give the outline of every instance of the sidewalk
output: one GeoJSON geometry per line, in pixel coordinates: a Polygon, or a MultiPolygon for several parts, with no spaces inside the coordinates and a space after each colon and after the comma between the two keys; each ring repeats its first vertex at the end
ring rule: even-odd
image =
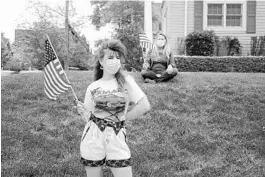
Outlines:
{"type": "MultiPolygon", "coordinates": [[[[8,76],[13,74],[17,72],[16,71],[2,70],[1,71],[1,77],[4,76],[8,76]]],[[[39,70],[26,71],[28,70],[25,70],[21,71],[17,74],[28,73],[32,73],[43,72],[39,70]]]]}
{"type": "Polygon", "coordinates": [[[14,73],[16,71],[11,71],[3,70],[5,71],[1,70],[1,77],[4,76],[8,76],[14,73]]]}

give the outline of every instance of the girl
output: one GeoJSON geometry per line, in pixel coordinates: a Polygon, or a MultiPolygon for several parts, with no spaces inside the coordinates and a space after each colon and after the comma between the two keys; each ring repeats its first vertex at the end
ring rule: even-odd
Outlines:
{"type": "Polygon", "coordinates": [[[154,47],[149,51],[143,65],[142,77],[145,79],[145,82],[152,83],[160,82],[164,82],[168,81],[172,79],[177,75],[178,71],[174,60],[173,55],[168,45],[167,38],[163,33],[158,33],[155,43],[154,47]]]}
{"type": "Polygon", "coordinates": [[[89,177],[103,177],[102,165],[105,164],[109,167],[115,177],[132,177],[131,156],[126,140],[125,120],[136,118],[142,115],[146,112],[150,110],[150,105],[146,96],[131,76],[124,74],[121,70],[121,61],[125,56],[126,50],[123,44],[117,40],[109,40],[102,45],[99,49],[96,57],[97,61],[94,70],[94,81],[88,86],[85,97],[84,103],[79,102],[77,106],[79,112],[87,121],[81,140],[80,148],[81,154],[81,161],[89,177]]]}

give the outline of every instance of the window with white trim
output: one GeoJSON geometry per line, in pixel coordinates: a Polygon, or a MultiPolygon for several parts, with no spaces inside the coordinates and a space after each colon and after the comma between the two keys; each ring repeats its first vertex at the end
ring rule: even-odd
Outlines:
{"type": "Polygon", "coordinates": [[[208,4],[208,17],[207,22],[208,20],[208,26],[223,26],[223,4],[208,4]]]}
{"type": "Polygon", "coordinates": [[[218,4],[214,3],[208,3],[207,6],[208,6],[207,17],[207,26],[210,27],[242,27],[242,4],[228,3],[222,3],[218,4]]]}
{"type": "Polygon", "coordinates": [[[226,26],[242,26],[242,5],[240,4],[227,4],[226,7],[227,7],[226,10],[226,26]]]}

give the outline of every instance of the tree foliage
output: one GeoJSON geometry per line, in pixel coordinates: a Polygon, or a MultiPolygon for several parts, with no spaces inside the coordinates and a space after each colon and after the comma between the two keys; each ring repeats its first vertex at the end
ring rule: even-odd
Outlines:
{"type": "MultiPolygon", "coordinates": [[[[89,70],[93,69],[93,62],[94,62],[92,58],[92,52],[87,50],[78,40],[77,42],[73,43],[71,43],[70,51],[71,55],[70,58],[70,66],[79,68],[81,70],[89,70]]],[[[88,46],[90,45],[86,43],[86,39],[85,36],[83,36],[79,39],[82,40],[87,46],[87,48],[91,48],[88,46]]]]}
{"type": "MultiPolygon", "coordinates": [[[[64,61],[66,57],[67,51],[67,42],[65,33],[64,18],[65,9],[60,6],[54,9],[44,4],[39,1],[30,1],[28,9],[35,16],[37,20],[32,24],[27,21],[27,20],[20,24],[19,27],[28,31],[26,34],[30,33],[30,35],[26,35],[22,38],[27,38],[26,41],[29,41],[29,45],[33,52],[30,63],[35,67],[39,69],[43,68],[45,63],[44,54],[44,41],[47,39],[46,34],[48,35],[59,59],[64,67],[64,61]]],[[[69,31],[69,53],[70,63],[77,65],[74,63],[79,63],[79,61],[75,62],[70,60],[79,60],[79,56],[78,51],[80,51],[80,55],[84,59],[83,55],[83,51],[81,52],[80,49],[85,51],[87,55],[84,62],[88,62],[90,56],[90,51],[85,49],[81,44],[71,37],[73,35],[69,31]],[[74,47],[80,48],[78,50],[74,47]],[[76,44],[79,43],[79,45],[76,44]]],[[[83,16],[82,17],[78,17],[74,8],[70,2],[69,15],[69,19],[71,19],[71,26],[77,30],[81,28],[84,24],[87,18],[83,16]]],[[[89,48],[89,44],[87,42],[85,37],[83,35],[82,39],[83,43],[89,48]]],[[[17,44],[18,48],[25,48],[26,43],[24,42],[20,44],[17,44]]],[[[26,50],[21,49],[25,55],[26,50]]],[[[81,68],[83,68],[83,64],[81,68]]],[[[25,41],[25,39],[22,40],[25,41]]]]}
{"type": "MultiPolygon", "coordinates": [[[[141,70],[141,64],[142,52],[139,43],[139,33],[142,32],[144,16],[144,1],[91,1],[91,5],[94,5],[94,10],[93,15],[90,16],[92,23],[98,30],[102,27],[109,23],[116,24],[116,28],[113,37],[119,39],[127,47],[128,51],[128,56],[124,62],[127,70],[135,69],[137,70],[141,70]]],[[[161,16],[158,10],[153,13],[153,22],[159,21],[161,16]]],[[[99,40],[95,45],[99,45],[97,44],[103,42],[99,40]]]]}
{"type": "MultiPolygon", "coordinates": [[[[91,5],[94,6],[94,10],[92,16],[91,14],[90,19],[92,23],[98,30],[102,27],[109,23],[113,22],[118,23],[121,28],[127,25],[132,23],[137,22],[142,26],[143,26],[144,14],[144,1],[91,1],[91,5]]],[[[155,22],[160,21],[161,17],[160,11],[154,10],[152,18],[154,23],[155,22]]],[[[153,3],[153,9],[157,9],[157,8],[153,3]]]]}
{"type": "Polygon", "coordinates": [[[192,56],[209,56],[214,54],[214,49],[216,38],[216,33],[215,35],[214,31],[209,31],[205,30],[207,31],[196,31],[189,33],[185,40],[186,49],[187,55],[192,56]]]}
{"type": "Polygon", "coordinates": [[[124,65],[125,63],[125,69],[130,71],[132,70],[136,70],[140,71],[142,67],[143,60],[142,59],[142,52],[141,48],[139,44],[139,38],[140,28],[136,25],[138,24],[131,24],[126,28],[117,29],[117,32],[115,36],[114,37],[118,39],[126,46],[127,50],[127,56],[124,62],[123,60],[124,65]]]}
{"type": "Polygon", "coordinates": [[[11,48],[9,39],[7,39],[4,35],[4,33],[1,33],[1,67],[3,67],[10,59],[12,54],[11,52],[11,48]]]}

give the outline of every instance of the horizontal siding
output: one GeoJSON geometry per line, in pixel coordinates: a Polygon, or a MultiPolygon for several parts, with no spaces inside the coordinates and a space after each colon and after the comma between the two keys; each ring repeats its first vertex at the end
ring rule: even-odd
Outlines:
{"type": "Polygon", "coordinates": [[[169,12],[168,17],[168,24],[169,22],[168,31],[168,35],[174,35],[183,36],[184,32],[184,19],[183,17],[185,13],[184,12],[184,1],[168,1],[169,12]]]}
{"type": "Polygon", "coordinates": [[[170,45],[174,54],[177,53],[178,49],[178,42],[177,38],[179,37],[183,37],[184,35],[184,22],[185,8],[185,4],[184,0],[182,1],[167,1],[168,3],[168,8],[169,12],[168,17],[168,28],[167,33],[169,45],[170,45]]]}
{"type": "Polygon", "coordinates": [[[256,35],[259,36],[265,36],[265,1],[263,0],[258,0],[256,4],[257,4],[256,13],[256,35]]]}
{"type": "Polygon", "coordinates": [[[187,34],[188,34],[194,31],[194,1],[188,1],[187,16],[188,16],[187,23],[187,34]]]}
{"type": "Polygon", "coordinates": [[[246,31],[227,31],[215,30],[216,34],[221,37],[226,36],[234,36],[238,38],[242,46],[242,55],[249,55],[250,53],[251,48],[250,44],[251,40],[251,37],[256,36],[265,36],[265,1],[263,1],[257,0],[256,15],[256,33],[252,34],[247,34],[246,31]]]}
{"type": "MultiPolygon", "coordinates": [[[[168,7],[168,18],[167,35],[169,42],[170,45],[172,49],[175,54],[178,54],[178,48],[179,38],[184,36],[184,25],[185,5],[185,1],[183,0],[181,1],[167,1],[165,2],[167,7],[168,7]]],[[[265,1],[263,0],[257,0],[256,19],[256,34],[246,34],[246,31],[224,31],[218,30],[215,31],[217,35],[221,37],[226,36],[237,36],[242,46],[242,55],[246,55],[250,54],[250,40],[252,36],[265,36],[265,1]]],[[[194,31],[194,1],[192,0],[188,0],[188,17],[187,30],[187,34],[194,31]]]]}

